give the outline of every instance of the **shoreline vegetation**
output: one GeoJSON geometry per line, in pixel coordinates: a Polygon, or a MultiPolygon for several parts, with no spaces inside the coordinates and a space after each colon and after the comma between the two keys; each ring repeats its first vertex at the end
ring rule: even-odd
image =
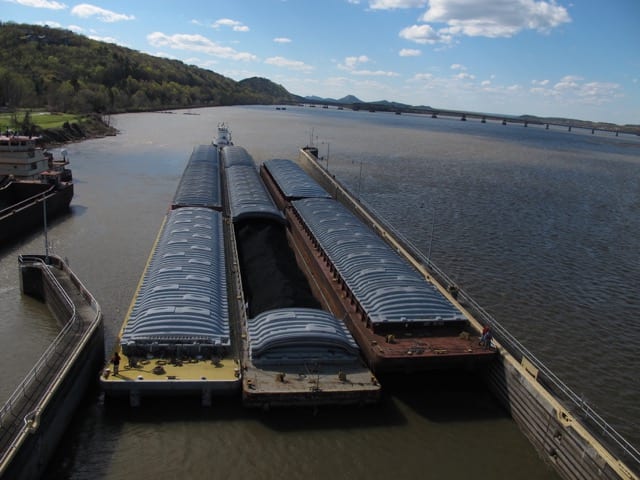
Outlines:
{"type": "Polygon", "coordinates": [[[51,146],[62,145],[77,141],[115,135],[119,132],[109,124],[109,119],[97,114],[79,115],[49,112],[40,111],[34,112],[27,110],[22,112],[0,112],[0,133],[4,134],[11,133],[17,133],[41,138],[43,144],[51,146]]]}
{"type": "Polygon", "coordinates": [[[97,41],[64,29],[0,21],[0,128],[3,133],[8,129],[34,135],[41,135],[46,142],[61,143],[117,133],[109,124],[110,114],[141,112],[154,112],[222,106],[263,105],[299,105],[402,114],[417,114],[435,117],[457,117],[461,120],[494,121],[524,125],[550,125],[610,132],[640,135],[640,125],[619,125],[611,123],[552,117],[520,116],[451,110],[425,106],[415,106],[389,101],[363,102],[351,94],[339,100],[315,97],[302,97],[288,92],[284,87],[265,78],[254,77],[236,81],[209,70],[175,60],[157,57],[111,43],[97,41]]]}

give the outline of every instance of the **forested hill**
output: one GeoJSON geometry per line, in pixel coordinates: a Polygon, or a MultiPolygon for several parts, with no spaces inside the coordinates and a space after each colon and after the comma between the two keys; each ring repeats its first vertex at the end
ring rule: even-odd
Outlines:
{"type": "Polygon", "coordinates": [[[208,70],[185,64],[179,61],[156,57],[113,44],[93,40],[67,30],[31,25],[0,23],[0,107],[17,108],[48,108],[55,111],[85,113],[95,112],[104,113],[186,107],[244,104],[269,104],[298,102],[300,98],[287,92],[283,87],[265,79],[249,79],[238,82],[208,70]]]}

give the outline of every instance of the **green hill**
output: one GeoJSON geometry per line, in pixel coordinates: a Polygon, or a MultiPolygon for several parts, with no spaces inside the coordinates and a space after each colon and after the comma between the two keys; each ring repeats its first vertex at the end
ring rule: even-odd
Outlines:
{"type": "Polygon", "coordinates": [[[267,79],[258,77],[247,78],[237,83],[242,87],[246,88],[254,92],[258,92],[269,97],[274,101],[270,103],[287,103],[298,102],[302,100],[301,97],[290,94],[284,87],[267,79]]]}
{"type": "Polygon", "coordinates": [[[208,70],[185,64],[179,61],[156,57],[113,44],[93,40],[67,30],[24,24],[0,23],[0,107],[11,110],[19,108],[47,108],[54,111],[84,113],[111,113],[187,107],[247,104],[272,104],[298,101],[298,97],[290,94],[282,87],[264,79],[253,78],[238,82],[208,70]]]}

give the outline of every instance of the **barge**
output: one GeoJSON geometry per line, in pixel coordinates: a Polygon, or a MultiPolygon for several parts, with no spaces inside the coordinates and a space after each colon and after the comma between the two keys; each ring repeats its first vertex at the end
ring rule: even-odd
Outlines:
{"type": "Polygon", "coordinates": [[[67,169],[68,161],[66,156],[59,160],[55,160],[52,154],[37,144],[39,138],[20,135],[0,135],[0,245],[16,241],[21,235],[41,226],[45,217],[50,220],[67,211],[74,194],[71,170],[67,169]]]}
{"type": "Polygon", "coordinates": [[[107,396],[128,398],[132,406],[139,406],[143,397],[185,395],[199,395],[203,405],[210,405],[214,395],[231,395],[239,392],[241,375],[239,360],[231,340],[231,324],[229,304],[227,252],[221,197],[218,150],[212,145],[204,145],[195,148],[186,166],[167,215],[164,220],[117,340],[110,363],[105,366],[100,378],[101,387],[107,396]]]}
{"type": "Polygon", "coordinates": [[[276,206],[262,183],[253,159],[242,147],[226,146],[222,151],[229,220],[233,230],[229,232],[233,261],[237,262],[239,275],[235,277],[236,310],[242,343],[243,404],[248,407],[313,406],[330,405],[368,404],[378,402],[380,395],[380,386],[377,379],[362,361],[360,350],[343,321],[330,312],[322,297],[315,296],[308,277],[301,271],[287,239],[285,218],[276,206]]]}
{"type": "MultiPolygon", "coordinates": [[[[468,319],[473,328],[478,331],[487,325],[493,330],[493,344],[496,350],[492,361],[482,364],[478,371],[495,397],[509,413],[539,454],[562,478],[593,480],[640,480],[640,452],[625,439],[549,369],[494,319],[462,289],[455,289],[456,295],[448,298],[468,319]]],[[[327,191],[353,214],[360,218],[404,258],[443,292],[447,292],[453,283],[450,278],[363,202],[356,198],[320,164],[315,147],[306,147],[300,150],[297,163],[327,191]]]]}
{"type": "Polygon", "coordinates": [[[480,345],[480,331],[472,326],[464,312],[453,304],[452,292],[445,290],[415,269],[362,220],[333,198],[292,160],[266,160],[261,167],[261,174],[276,202],[284,211],[290,227],[289,236],[301,260],[307,267],[334,314],[344,319],[361,348],[370,368],[378,374],[395,372],[412,373],[428,370],[464,367],[472,368],[492,360],[497,353],[488,343],[480,345]]]}

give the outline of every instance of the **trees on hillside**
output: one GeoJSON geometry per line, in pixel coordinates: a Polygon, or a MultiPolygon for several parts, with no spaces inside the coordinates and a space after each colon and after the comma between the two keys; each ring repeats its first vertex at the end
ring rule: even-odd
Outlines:
{"type": "Polygon", "coordinates": [[[177,61],[155,57],[112,44],[96,41],[69,31],[31,25],[0,23],[0,108],[30,108],[45,107],[57,111],[79,113],[99,113],[183,107],[259,103],[268,104],[296,100],[285,90],[272,89],[268,80],[258,84],[241,84],[213,72],[177,61]]]}

